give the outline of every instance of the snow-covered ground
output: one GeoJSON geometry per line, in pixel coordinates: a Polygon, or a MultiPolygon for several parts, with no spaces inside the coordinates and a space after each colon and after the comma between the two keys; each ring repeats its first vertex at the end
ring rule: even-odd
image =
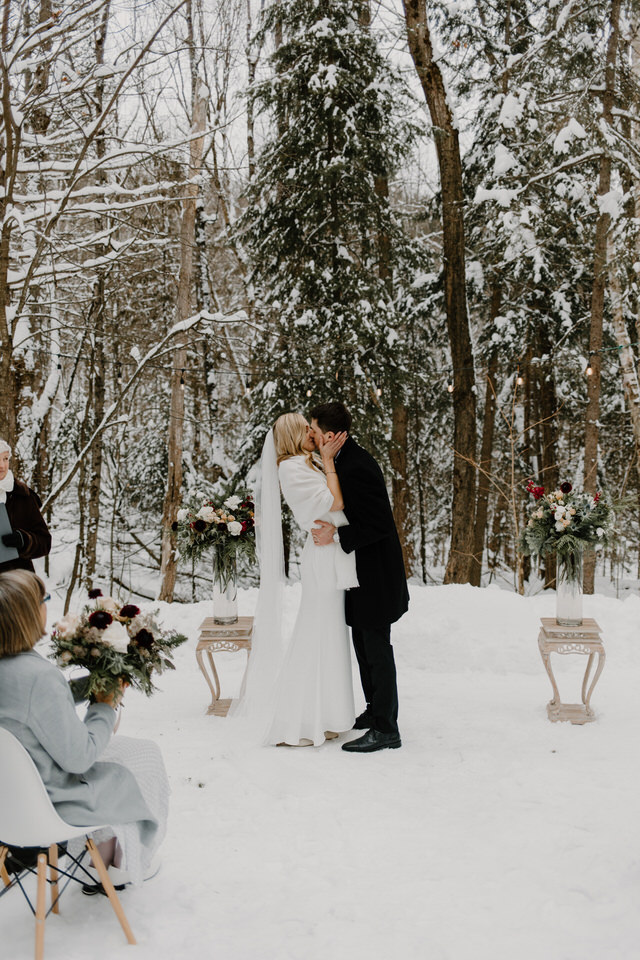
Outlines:
{"type": "MultiPolygon", "coordinates": [[[[106,898],[84,898],[77,888],[67,890],[59,914],[46,921],[46,960],[223,958],[227,960],[628,960],[638,958],[640,860],[638,802],[640,599],[635,593],[622,600],[599,596],[585,598],[585,615],[595,616],[603,628],[608,660],[593,699],[598,721],[581,727],[548,722],[545,707],[552,691],[537,650],[538,617],[554,615],[554,594],[525,598],[494,588],[413,586],[411,610],[393,631],[398,666],[403,749],[358,756],[340,751],[344,737],[315,749],[269,748],[248,744],[236,721],[205,716],[208,692],[193,657],[198,627],[210,604],[160,605],[166,622],[190,633],[190,641],[177,652],[177,671],[160,679],[162,690],[152,699],[128,693],[120,733],[155,738],[162,746],[172,786],[172,810],[162,872],[139,889],[127,889],[121,896],[139,946],[128,947],[106,898]]],[[[20,960],[33,954],[33,920],[18,890],[0,901],[0,956],[20,960]]],[[[555,657],[563,700],[577,701],[585,657],[555,657]]],[[[243,654],[222,654],[217,659],[225,695],[236,691],[243,667],[243,654]]],[[[300,592],[297,586],[287,588],[287,615],[292,617],[300,592]]],[[[241,593],[241,613],[252,613],[256,591],[241,593]]],[[[62,607],[54,597],[51,620],[62,607]]]]}

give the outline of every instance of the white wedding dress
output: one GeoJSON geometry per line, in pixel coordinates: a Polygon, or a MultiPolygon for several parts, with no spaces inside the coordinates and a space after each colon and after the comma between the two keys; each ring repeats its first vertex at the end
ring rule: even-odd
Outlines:
{"type": "Polygon", "coordinates": [[[345,554],[338,543],[315,546],[310,532],[316,519],[326,520],[339,527],[347,523],[344,513],[328,511],[334,499],[323,473],[309,466],[304,455],[283,460],[278,469],[281,490],[297,522],[308,534],[301,560],[302,597],[297,617],[276,686],[272,717],[266,740],[270,744],[286,743],[297,745],[301,739],[309,739],[317,746],[325,740],[325,731],[341,732],[351,729],[355,718],[349,635],[345,620],[344,587],[357,585],[354,555],[345,554]]]}

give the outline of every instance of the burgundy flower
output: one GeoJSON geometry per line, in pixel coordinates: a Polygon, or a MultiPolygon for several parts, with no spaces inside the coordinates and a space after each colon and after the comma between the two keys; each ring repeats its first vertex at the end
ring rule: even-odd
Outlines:
{"type": "Polygon", "coordinates": [[[103,596],[102,590],[98,588],[94,588],[88,591],[88,595],[90,599],[96,599],[103,596]]]}
{"type": "Polygon", "coordinates": [[[145,629],[141,629],[132,640],[139,647],[146,649],[150,649],[154,642],[154,638],[151,632],[145,629]]]}
{"type": "Polygon", "coordinates": [[[89,624],[93,627],[103,630],[107,628],[113,621],[113,617],[109,612],[102,610],[96,610],[89,617],[89,624]]]}
{"type": "Polygon", "coordinates": [[[533,484],[533,480],[529,480],[526,489],[528,493],[532,494],[536,502],[544,496],[545,488],[542,486],[536,486],[533,484]]]}
{"type": "Polygon", "coordinates": [[[140,608],[135,605],[131,604],[126,604],[120,609],[119,616],[124,618],[131,619],[138,615],[140,612],[140,608]]]}
{"type": "Polygon", "coordinates": [[[207,524],[203,519],[199,518],[194,521],[192,525],[193,529],[200,533],[207,529],[207,524]]]}
{"type": "Polygon", "coordinates": [[[560,490],[565,494],[567,494],[571,492],[573,488],[571,483],[567,481],[564,481],[560,486],[560,490]]]}
{"type": "Polygon", "coordinates": [[[597,492],[594,497],[594,502],[599,502],[599,499],[600,501],[602,495],[601,492],[597,492]]]}
{"type": "Polygon", "coordinates": [[[246,520],[242,522],[242,533],[246,532],[249,526],[249,522],[250,521],[246,520]]]}

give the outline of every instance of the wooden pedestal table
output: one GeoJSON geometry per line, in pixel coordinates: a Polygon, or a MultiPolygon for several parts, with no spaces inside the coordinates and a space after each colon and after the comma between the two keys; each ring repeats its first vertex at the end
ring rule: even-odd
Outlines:
{"type": "Polygon", "coordinates": [[[553,687],[553,698],[547,705],[548,718],[553,722],[567,720],[575,724],[583,724],[595,720],[595,714],[590,705],[591,696],[604,667],[605,653],[599,625],[592,619],[585,619],[581,626],[562,626],[553,618],[542,618],[538,643],[543,662],[553,687]],[[582,702],[578,704],[562,704],[551,664],[551,652],[563,655],[572,654],[580,654],[589,656],[582,685],[581,698],[582,702]],[[589,679],[596,653],[598,657],[595,673],[589,687],[589,679]]]}
{"type": "Polygon", "coordinates": [[[199,627],[199,639],[196,650],[196,657],[199,667],[212,694],[211,702],[206,711],[207,715],[226,716],[232,701],[231,699],[221,699],[219,678],[214,660],[214,653],[247,650],[247,665],[250,653],[253,624],[253,617],[240,617],[236,623],[223,625],[215,623],[213,617],[207,617],[199,627]]]}

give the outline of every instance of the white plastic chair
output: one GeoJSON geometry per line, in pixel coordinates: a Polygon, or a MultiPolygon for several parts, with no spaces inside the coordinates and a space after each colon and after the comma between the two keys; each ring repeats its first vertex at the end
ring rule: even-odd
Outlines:
{"type": "MultiPolygon", "coordinates": [[[[37,858],[37,890],[35,916],[35,959],[42,960],[44,953],[44,932],[46,912],[47,865],[50,870],[52,912],[58,913],[58,881],[60,872],[74,880],[75,868],[71,874],[58,870],[58,844],[80,836],[86,837],[86,846],[103,886],[129,943],[136,942],[107,870],[94,842],[87,833],[88,828],[69,825],[60,818],[52,804],[35,764],[23,746],[9,731],[0,726],[0,777],[3,785],[0,791],[0,876],[6,888],[20,881],[11,879],[5,867],[9,847],[22,847],[41,848],[37,858]]],[[[91,825],[92,832],[107,825],[91,825]]]]}

